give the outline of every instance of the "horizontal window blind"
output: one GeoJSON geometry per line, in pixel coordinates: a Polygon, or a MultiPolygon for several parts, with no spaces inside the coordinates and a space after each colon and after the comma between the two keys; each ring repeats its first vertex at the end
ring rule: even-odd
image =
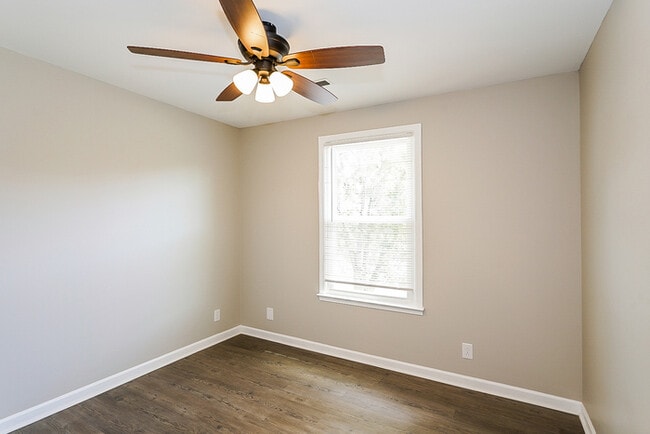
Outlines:
{"type": "Polygon", "coordinates": [[[326,147],[324,158],[325,209],[323,234],[324,240],[324,281],[330,283],[366,286],[371,293],[373,288],[385,288],[408,291],[414,288],[415,240],[413,223],[415,186],[414,179],[413,136],[407,135],[346,144],[337,143],[326,147]]]}
{"type": "Polygon", "coordinates": [[[413,286],[413,245],[411,225],[407,224],[340,223],[333,222],[325,224],[325,280],[334,282],[385,287],[396,289],[411,290],[413,286]]]}

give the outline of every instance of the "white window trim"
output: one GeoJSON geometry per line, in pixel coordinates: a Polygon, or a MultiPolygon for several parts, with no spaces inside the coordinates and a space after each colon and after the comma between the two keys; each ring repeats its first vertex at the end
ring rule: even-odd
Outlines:
{"type": "Polygon", "coordinates": [[[319,279],[318,298],[323,301],[398,312],[417,315],[424,315],[422,275],[422,234],[421,145],[421,124],[407,125],[353,132],[319,137],[319,180],[318,184],[319,196],[319,279]],[[414,143],[415,214],[414,230],[415,242],[415,269],[413,303],[408,306],[383,301],[372,301],[362,298],[356,298],[351,294],[341,295],[323,292],[324,284],[324,227],[325,227],[323,206],[324,202],[324,185],[323,162],[324,148],[339,143],[349,143],[403,136],[405,134],[413,135],[414,143]]]}

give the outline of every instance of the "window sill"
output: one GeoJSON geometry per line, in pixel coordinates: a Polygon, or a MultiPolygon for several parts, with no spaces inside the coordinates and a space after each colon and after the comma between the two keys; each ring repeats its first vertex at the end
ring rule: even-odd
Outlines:
{"type": "Polygon", "coordinates": [[[374,302],[346,297],[342,297],[329,294],[323,294],[319,293],[318,296],[319,300],[323,301],[356,306],[375,309],[391,311],[422,316],[424,313],[424,308],[408,307],[407,306],[395,305],[387,303],[374,302]]]}

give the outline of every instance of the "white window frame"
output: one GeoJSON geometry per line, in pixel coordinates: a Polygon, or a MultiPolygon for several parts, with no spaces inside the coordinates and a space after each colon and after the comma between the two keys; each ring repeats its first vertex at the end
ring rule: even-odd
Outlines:
{"type": "Polygon", "coordinates": [[[422,315],[424,311],[422,288],[422,222],[421,177],[421,124],[406,125],[319,137],[319,285],[318,298],[323,301],[394,311],[418,315],[422,315]],[[414,286],[407,299],[398,299],[389,296],[385,297],[377,294],[362,294],[331,289],[332,284],[326,285],[324,268],[325,252],[325,216],[329,206],[325,200],[333,200],[325,197],[325,172],[324,174],[325,152],[332,146],[359,143],[411,136],[413,140],[414,208],[413,225],[414,247],[413,282],[414,286]]]}

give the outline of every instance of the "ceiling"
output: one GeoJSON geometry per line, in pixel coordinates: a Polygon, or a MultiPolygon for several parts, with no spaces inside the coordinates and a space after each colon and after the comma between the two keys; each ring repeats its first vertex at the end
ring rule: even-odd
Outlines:
{"type": "Polygon", "coordinates": [[[325,79],[331,83],[327,88],[340,99],[332,105],[322,106],[293,93],[270,104],[256,103],[252,95],[244,95],[232,102],[216,102],[215,98],[231,81],[233,75],[247,67],[136,55],[127,52],[126,45],[151,46],[241,58],[236,37],[217,0],[1,0],[0,5],[0,46],[236,127],[246,127],[353,109],[551,74],[578,70],[612,0],[401,0],[397,2],[369,0],[254,0],[262,18],[275,24],[279,34],[288,39],[292,52],[331,46],[356,45],[383,45],[387,62],[380,65],[344,69],[300,70],[300,74],[315,81],[325,79]]]}

